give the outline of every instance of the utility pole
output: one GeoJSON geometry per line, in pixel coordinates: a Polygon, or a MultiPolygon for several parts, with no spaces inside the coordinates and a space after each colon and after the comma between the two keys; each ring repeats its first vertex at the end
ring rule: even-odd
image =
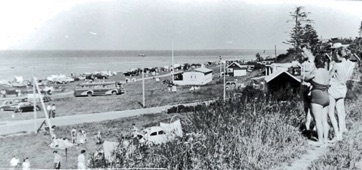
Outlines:
{"type": "Polygon", "coordinates": [[[224,73],[223,82],[224,86],[223,93],[223,99],[225,103],[226,97],[226,85],[225,78],[226,74],[225,76],[226,68],[226,61],[223,62],[224,66],[224,73]]]}
{"type": "Polygon", "coordinates": [[[34,67],[32,67],[32,72],[33,88],[33,103],[34,119],[34,131],[36,135],[37,133],[37,122],[36,124],[37,116],[36,101],[36,97],[35,99],[36,93],[35,80],[34,76],[35,78],[34,71],[34,67]]]}
{"type": "MultiPolygon", "coordinates": [[[[144,73],[145,67],[143,63],[142,76],[142,91],[143,95],[142,102],[143,107],[145,107],[145,88],[144,77],[144,73]]],[[[145,54],[140,54],[139,56],[143,57],[147,56],[145,54]]]]}
{"type": "MultiPolygon", "coordinates": [[[[51,136],[53,136],[53,131],[51,129],[52,126],[51,125],[48,115],[45,105],[42,99],[43,98],[40,98],[40,102],[42,106],[46,119],[47,125],[48,125],[51,136]]],[[[37,83],[37,79],[34,77],[33,76],[34,84],[35,86],[39,96],[41,96],[40,89],[37,83]]]]}
{"type": "Polygon", "coordinates": [[[172,79],[172,85],[174,82],[174,51],[173,47],[174,49],[173,44],[173,39],[172,41],[172,68],[171,66],[172,70],[172,73],[171,71],[172,77],[171,75],[172,79]]]}
{"type": "Polygon", "coordinates": [[[277,55],[276,45],[274,45],[275,51],[275,57],[276,59],[277,55]]]}
{"type": "Polygon", "coordinates": [[[220,79],[222,75],[222,58],[223,57],[219,56],[219,60],[220,68],[220,79]]]}

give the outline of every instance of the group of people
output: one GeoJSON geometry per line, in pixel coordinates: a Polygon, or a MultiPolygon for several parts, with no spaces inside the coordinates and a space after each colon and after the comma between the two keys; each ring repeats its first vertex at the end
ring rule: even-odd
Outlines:
{"type": "Polygon", "coordinates": [[[78,133],[76,129],[72,129],[71,132],[71,143],[76,144],[85,144],[87,140],[86,133],[85,131],[80,129],[79,131],[78,129],[78,133]]]}
{"type": "MultiPolygon", "coordinates": [[[[85,150],[81,150],[80,154],[79,154],[77,159],[78,161],[77,166],[79,170],[83,170],[87,169],[86,164],[86,158],[85,154],[86,152],[85,150]]],[[[62,159],[58,152],[59,151],[53,151],[54,159],[54,169],[61,169],[61,165],[62,159]]]]}
{"type": "MultiPolygon", "coordinates": [[[[12,159],[11,158],[10,163],[11,169],[14,169],[19,168],[20,160],[14,155],[12,159]]],[[[26,157],[23,161],[23,163],[21,165],[22,169],[25,170],[30,170],[30,162],[28,157],[26,157]]]]}
{"type": "Polygon", "coordinates": [[[51,118],[55,118],[55,114],[56,108],[55,104],[48,104],[47,107],[48,117],[51,118]]]}
{"type": "MultiPolygon", "coordinates": [[[[52,144],[55,145],[59,145],[59,149],[63,149],[67,150],[68,147],[76,145],[77,146],[82,145],[80,144],[85,144],[87,140],[86,136],[86,132],[83,130],[78,130],[78,133],[76,129],[72,129],[71,132],[71,140],[69,143],[68,139],[64,138],[61,140],[58,139],[53,137],[53,141],[52,144]]],[[[85,155],[86,151],[85,150],[81,150],[80,154],[78,157],[78,169],[86,169],[86,159],[85,155]]],[[[62,160],[57,150],[55,150],[54,152],[53,150],[54,160],[54,169],[60,169],[62,160]]]]}
{"type": "Polygon", "coordinates": [[[347,46],[340,43],[336,43],[332,45],[331,60],[330,65],[326,65],[326,59],[325,55],[320,55],[314,56],[308,48],[304,47],[303,52],[304,57],[308,60],[303,63],[304,72],[304,76],[303,80],[311,87],[307,103],[310,104],[309,110],[307,114],[306,129],[309,130],[312,117],[313,116],[315,120],[318,137],[318,141],[314,144],[317,146],[321,146],[331,142],[342,140],[342,134],[347,131],[345,119],[346,115],[345,110],[345,99],[347,91],[346,82],[351,78],[355,64],[349,60],[350,52],[347,47],[347,46]],[[334,131],[334,138],[331,140],[328,139],[329,131],[328,117],[330,118],[334,131]],[[337,110],[338,123],[335,114],[335,110],[337,110]]]}

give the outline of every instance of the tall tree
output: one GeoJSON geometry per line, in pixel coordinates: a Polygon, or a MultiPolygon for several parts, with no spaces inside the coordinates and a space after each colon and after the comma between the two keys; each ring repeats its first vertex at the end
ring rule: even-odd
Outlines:
{"type": "Polygon", "coordinates": [[[311,13],[305,11],[303,6],[298,6],[300,7],[296,7],[295,11],[289,13],[292,18],[292,20],[288,20],[287,22],[293,22],[294,25],[290,33],[290,39],[286,40],[286,42],[284,43],[292,45],[294,50],[296,51],[300,46],[302,43],[303,42],[302,37],[304,34],[304,24],[307,24],[312,22],[312,20],[308,19],[308,15],[311,13]]]}
{"type": "Polygon", "coordinates": [[[362,20],[361,23],[359,30],[359,36],[362,37],[362,20]]]}
{"type": "Polygon", "coordinates": [[[307,43],[312,47],[310,48],[314,51],[315,50],[317,45],[319,41],[317,32],[316,31],[313,27],[312,25],[308,24],[306,24],[303,29],[304,32],[301,38],[302,43],[307,43]]]}
{"type": "Polygon", "coordinates": [[[262,61],[263,61],[263,57],[258,53],[256,55],[256,61],[259,61],[257,62],[262,61]]]}

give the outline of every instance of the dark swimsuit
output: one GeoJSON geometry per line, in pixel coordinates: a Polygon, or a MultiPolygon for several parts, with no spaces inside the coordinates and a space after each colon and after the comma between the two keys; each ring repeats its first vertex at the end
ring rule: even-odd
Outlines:
{"type": "Polygon", "coordinates": [[[312,80],[311,83],[313,87],[311,93],[311,103],[313,103],[321,105],[324,107],[329,105],[329,96],[328,91],[329,85],[325,85],[317,83],[312,80]]]}

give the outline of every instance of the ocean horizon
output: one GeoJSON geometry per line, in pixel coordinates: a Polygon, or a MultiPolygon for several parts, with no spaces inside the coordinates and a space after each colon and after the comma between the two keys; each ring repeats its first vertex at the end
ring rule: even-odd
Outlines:
{"type": "MultiPolygon", "coordinates": [[[[34,70],[35,76],[41,79],[45,78],[53,74],[61,74],[70,75],[71,73],[78,74],[109,70],[116,72],[125,72],[131,69],[146,67],[160,67],[172,65],[172,50],[2,50],[0,53],[0,81],[10,81],[16,76],[22,76],[26,79],[30,79],[34,70]],[[143,53],[145,57],[138,56],[143,53]]],[[[268,50],[248,49],[208,49],[206,50],[174,50],[174,63],[182,64],[187,63],[205,63],[209,61],[218,61],[221,55],[223,60],[254,60],[256,53],[260,53],[264,57],[275,57],[275,51],[270,49],[268,50]]],[[[285,52],[285,50],[277,50],[277,55],[285,52]]]]}

